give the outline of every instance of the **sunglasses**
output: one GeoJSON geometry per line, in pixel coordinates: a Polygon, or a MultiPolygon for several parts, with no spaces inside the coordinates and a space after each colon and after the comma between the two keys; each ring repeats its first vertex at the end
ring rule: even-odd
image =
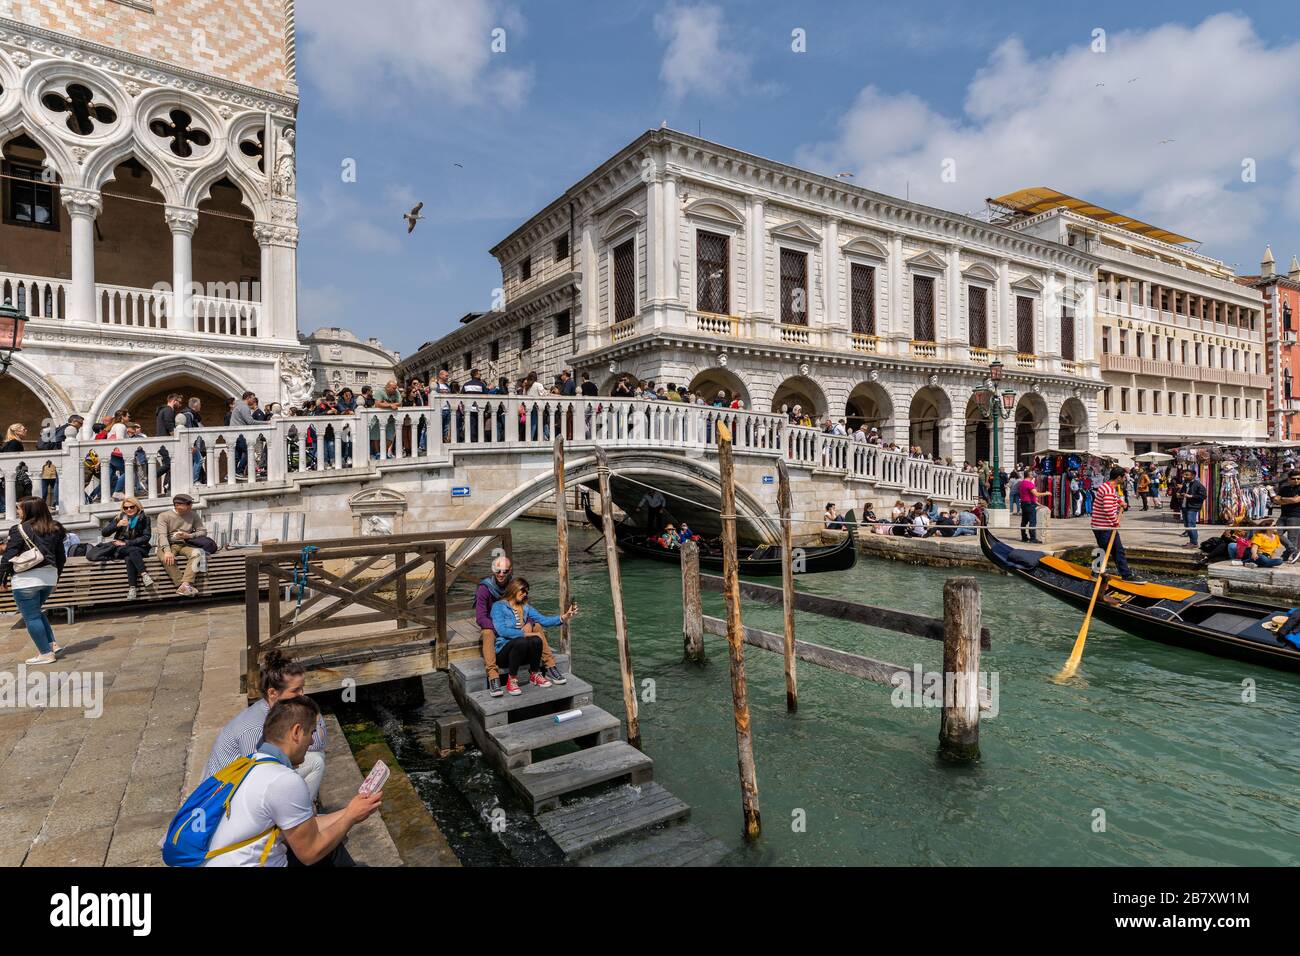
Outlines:
{"type": "Polygon", "coordinates": [[[134,506],[126,505],[121,509],[125,512],[134,512],[140,510],[134,506]]]}

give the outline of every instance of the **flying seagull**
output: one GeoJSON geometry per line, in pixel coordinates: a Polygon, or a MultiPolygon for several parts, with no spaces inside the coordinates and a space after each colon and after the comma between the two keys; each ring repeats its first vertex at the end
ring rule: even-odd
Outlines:
{"type": "Polygon", "coordinates": [[[463,168],[463,165],[459,163],[453,163],[453,165],[459,168],[463,168]]]}
{"type": "Polygon", "coordinates": [[[1164,144],[1176,142],[1172,139],[1164,139],[1158,142],[1162,145],[1164,144]]]}
{"type": "Polygon", "coordinates": [[[851,172],[841,172],[836,174],[836,178],[853,178],[854,174],[851,172]]]}
{"type": "Polygon", "coordinates": [[[413,232],[419,220],[427,218],[420,214],[423,206],[423,202],[419,202],[413,207],[409,213],[404,213],[403,218],[408,222],[408,235],[413,232]]]}

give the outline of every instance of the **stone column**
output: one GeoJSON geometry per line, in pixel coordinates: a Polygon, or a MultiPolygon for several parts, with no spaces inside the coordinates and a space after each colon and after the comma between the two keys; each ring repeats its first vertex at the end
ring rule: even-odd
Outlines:
{"type": "Polygon", "coordinates": [[[681,297],[681,268],[679,260],[680,237],[679,232],[680,211],[677,192],[678,180],[675,175],[665,175],[662,189],[663,213],[663,222],[661,242],[664,260],[663,264],[664,280],[663,293],[664,297],[678,302],[681,297]]]}
{"type": "Polygon", "coordinates": [[[192,238],[198,226],[198,210],[186,207],[166,206],[164,215],[172,235],[173,245],[173,267],[171,313],[168,325],[172,330],[191,331],[195,329],[191,287],[193,283],[192,238]]]}
{"type": "Polygon", "coordinates": [[[939,340],[955,341],[965,344],[970,340],[963,328],[963,318],[960,307],[961,292],[960,247],[957,243],[947,247],[945,328],[938,335],[939,340]]]}
{"type": "Polygon", "coordinates": [[[893,339],[910,339],[912,333],[905,328],[903,310],[903,285],[905,273],[903,258],[903,234],[895,232],[889,236],[889,295],[888,324],[883,334],[893,339]]]}
{"type": "Polygon", "coordinates": [[[998,266],[996,324],[997,329],[995,339],[998,347],[1004,348],[1013,347],[1015,342],[1012,330],[1014,319],[1014,310],[1011,298],[1009,275],[1009,259],[999,259],[998,266]]]}
{"type": "Polygon", "coordinates": [[[764,202],[755,196],[748,196],[747,201],[748,238],[746,256],[749,272],[746,284],[748,300],[748,310],[751,314],[760,314],[766,312],[766,250],[764,202]]]}
{"type": "Polygon", "coordinates": [[[841,319],[839,289],[839,269],[840,257],[838,235],[839,221],[832,217],[827,220],[823,230],[823,288],[822,292],[823,310],[822,323],[827,332],[823,341],[829,344],[833,342],[838,348],[846,347],[848,343],[846,330],[849,324],[841,319]]]}
{"type": "Polygon", "coordinates": [[[647,185],[646,245],[646,302],[652,307],[663,298],[664,282],[663,274],[664,270],[663,242],[664,222],[663,181],[661,175],[655,175],[647,185]]]}
{"type": "Polygon", "coordinates": [[[258,325],[258,337],[297,341],[296,298],[297,286],[296,263],[296,248],[300,231],[294,226],[258,222],[254,227],[254,234],[262,250],[262,310],[258,325]]]}
{"type": "Polygon", "coordinates": [[[94,222],[102,206],[102,195],[95,190],[64,188],[59,196],[71,219],[71,294],[69,306],[70,321],[82,324],[93,324],[97,322],[94,237],[94,222]]]}

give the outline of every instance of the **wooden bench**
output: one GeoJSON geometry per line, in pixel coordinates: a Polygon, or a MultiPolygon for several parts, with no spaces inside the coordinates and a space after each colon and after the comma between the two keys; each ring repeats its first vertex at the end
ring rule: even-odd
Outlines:
{"type": "MultiPolygon", "coordinates": [[[[69,625],[74,622],[76,609],[126,604],[127,581],[125,561],[90,562],[85,557],[69,557],[58,583],[44,606],[66,610],[69,625]]],[[[180,598],[156,551],[144,560],[146,571],[155,582],[152,588],[140,587],[138,599],[131,605],[168,600],[194,600],[198,597],[211,597],[243,594],[245,589],[245,550],[223,551],[207,557],[206,571],[198,573],[194,583],[199,595],[189,598],[180,598]]],[[[16,613],[12,590],[0,590],[0,613],[16,613]]]]}

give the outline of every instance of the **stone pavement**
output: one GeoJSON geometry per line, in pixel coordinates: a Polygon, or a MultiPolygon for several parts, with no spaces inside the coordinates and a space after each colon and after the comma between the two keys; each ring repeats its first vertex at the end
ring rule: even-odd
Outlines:
{"type": "MultiPolygon", "coordinates": [[[[61,614],[51,618],[65,654],[56,666],[30,669],[34,672],[87,672],[103,675],[102,714],[92,718],[80,707],[0,707],[0,866],[141,865],[160,864],[159,839],[197,774],[220,727],[245,704],[238,690],[239,650],[244,641],[242,605],[226,603],[164,608],[108,617],[87,616],[73,626],[60,626],[61,614]]],[[[0,619],[0,671],[18,677],[20,663],[36,652],[24,627],[14,616],[0,619]]]]}

